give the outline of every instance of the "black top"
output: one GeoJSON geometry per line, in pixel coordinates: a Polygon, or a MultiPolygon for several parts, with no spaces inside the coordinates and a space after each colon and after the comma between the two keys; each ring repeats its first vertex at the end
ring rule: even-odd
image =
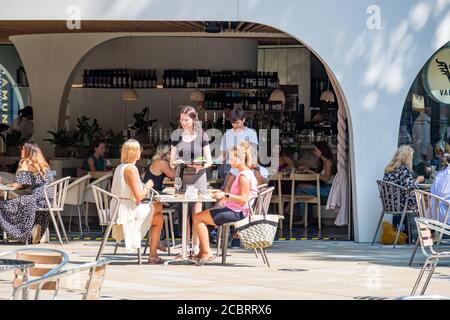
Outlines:
{"type": "Polygon", "coordinates": [[[186,164],[194,163],[192,162],[203,155],[203,148],[209,144],[209,138],[207,134],[202,131],[198,132],[195,138],[190,142],[184,142],[182,139],[182,129],[178,129],[172,134],[171,145],[177,148],[176,159],[182,159],[186,164]]]}
{"type": "Polygon", "coordinates": [[[154,175],[147,167],[143,181],[145,183],[146,183],[150,180],[152,180],[154,184],[153,188],[157,191],[160,192],[162,191],[163,187],[163,181],[166,176],[163,172],[161,175],[154,175]]]}

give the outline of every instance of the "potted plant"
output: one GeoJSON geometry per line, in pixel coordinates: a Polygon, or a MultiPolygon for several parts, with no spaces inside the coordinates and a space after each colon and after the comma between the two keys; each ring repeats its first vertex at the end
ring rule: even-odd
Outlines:
{"type": "Polygon", "coordinates": [[[15,130],[13,130],[9,133],[7,133],[6,138],[6,156],[18,156],[19,152],[18,147],[25,142],[25,138],[23,137],[22,136],[20,132],[15,130]]]}
{"type": "Polygon", "coordinates": [[[125,139],[122,132],[115,133],[113,130],[109,130],[107,133],[106,137],[106,141],[108,152],[110,158],[120,158],[121,148],[123,144],[125,141],[125,139]]]}
{"type": "Polygon", "coordinates": [[[56,129],[52,131],[47,131],[47,133],[51,134],[53,138],[49,139],[44,139],[44,141],[46,141],[55,146],[55,157],[65,157],[69,156],[70,148],[75,146],[75,141],[73,135],[68,131],[64,129],[62,129],[56,130],[56,129]]]}
{"type": "Polygon", "coordinates": [[[157,121],[156,119],[149,119],[149,107],[145,107],[141,112],[134,113],[132,117],[136,120],[135,121],[128,129],[135,130],[136,134],[136,140],[137,140],[142,143],[147,142],[148,142],[148,137],[149,127],[151,127],[153,123],[157,121]]]}
{"type": "Polygon", "coordinates": [[[77,148],[78,152],[78,157],[83,158],[87,157],[91,150],[93,141],[102,137],[101,133],[102,129],[98,124],[97,119],[93,119],[91,123],[89,118],[85,116],[77,118],[77,131],[75,135],[75,144],[77,148]]]}

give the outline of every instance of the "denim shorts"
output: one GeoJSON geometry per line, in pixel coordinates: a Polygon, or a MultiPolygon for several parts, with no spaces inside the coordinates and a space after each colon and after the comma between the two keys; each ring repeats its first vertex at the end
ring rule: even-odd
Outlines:
{"type": "Polygon", "coordinates": [[[220,226],[227,223],[239,221],[245,218],[244,214],[241,212],[236,212],[228,208],[224,207],[215,207],[217,208],[213,208],[209,209],[212,219],[215,225],[220,226]]]}

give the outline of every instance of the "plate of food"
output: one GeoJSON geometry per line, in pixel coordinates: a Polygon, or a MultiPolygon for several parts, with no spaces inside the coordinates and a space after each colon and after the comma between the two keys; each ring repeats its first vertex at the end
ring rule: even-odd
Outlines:
{"type": "Polygon", "coordinates": [[[164,194],[170,195],[174,195],[175,193],[175,188],[173,187],[167,187],[163,189],[162,192],[164,194]]]}
{"type": "Polygon", "coordinates": [[[193,164],[203,164],[207,162],[206,158],[202,157],[200,157],[196,158],[193,162],[193,164]]]}

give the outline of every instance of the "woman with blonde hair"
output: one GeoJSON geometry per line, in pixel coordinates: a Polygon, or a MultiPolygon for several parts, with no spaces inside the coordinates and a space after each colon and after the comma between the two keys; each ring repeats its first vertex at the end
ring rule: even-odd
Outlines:
{"type": "MultiPolygon", "coordinates": [[[[48,207],[44,195],[44,187],[51,183],[53,180],[49,165],[46,160],[39,147],[35,143],[27,142],[21,148],[21,159],[13,183],[8,185],[17,190],[22,190],[23,194],[11,200],[0,201],[0,226],[6,232],[9,237],[24,242],[28,242],[31,238],[34,243],[38,243],[48,227],[49,222],[48,215],[41,212],[37,213],[37,209],[48,207]]],[[[51,189],[49,195],[51,202],[53,197],[51,189]]]]}
{"type": "Polygon", "coordinates": [[[238,170],[239,172],[232,185],[229,193],[219,190],[212,190],[211,195],[218,200],[218,206],[201,212],[194,215],[194,227],[197,232],[200,243],[200,251],[196,258],[202,263],[205,263],[214,259],[216,257],[211,253],[207,225],[220,226],[226,223],[235,222],[247,218],[250,212],[249,205],[249,199],[257,194],[257,180],[252,170],[250,169],[253,163],[250,145],[248,142],[241,142],[230,151],[230,163],[231,167],[238,170]]]}
{"type": "Polygon", "coordinates": [[[152,224],[152,228],[149,237],[152,243],[149,259],[149,264],[160,264],[165,262],[157,256],[156,249],[152,246],[158,246],[163,220],[161,212],[155,212],[152,204],[147,202],[143,201],[153,186],[152,180],[149,180],[143,188],[135,162],[140,159],[142,149],[138,141],[129,138],[123,145],[121,151],[121,163],[115,170],[111,189],[111,193],[119,197],[118,210],[118,216],[116,224],[113,228],[113,238],[119,242],[124,240],[126,249],[133,250],[141,248],[141,242],[147,232],[152,224]]]}
{"type": "MultiPolygon", "coordinates": [[[[173,181],[175,177],[175,171],[170,165],[170,153],[171,145],[169,141],[163,141],[158,144],[157,148],[156,153],[153,157],[150,165],[146,171],[146,172],[142,182],[146,183],[151,180],[154,184],[153,189],[159,192],[162,192],[163,186],[163,180],[167,177],[173,181]]],[[[155,211],[155,215],[162,213],[163,207],[162,202],[155,201],[153,204],[155,211]]],[[[167,247],[161,244],[155,246],[159,251],[167,252],[167,247]]],[[[150,243],[151,252],[155,245],[151,241],[150,243]]]]}
{"type": "MultiPolygon", "coordinates": [[[[414,179],[414,173],[412,170],[413,157],[414,149],[407,145],[403,145],[398,148],[389,164],[385,168],[383,180],[394,183],[403,187],[407,188],[410,192],[418,188],[417,184],[424,181],[424,177],[420,176],[414,179]]],[[[408,204],[408,209],[413,210],[417,208],[415,197],[410,197],[408,204]]],[[[403,199],[400,200],[402,204],[406,200],[403,196],[403,199]]]]}

